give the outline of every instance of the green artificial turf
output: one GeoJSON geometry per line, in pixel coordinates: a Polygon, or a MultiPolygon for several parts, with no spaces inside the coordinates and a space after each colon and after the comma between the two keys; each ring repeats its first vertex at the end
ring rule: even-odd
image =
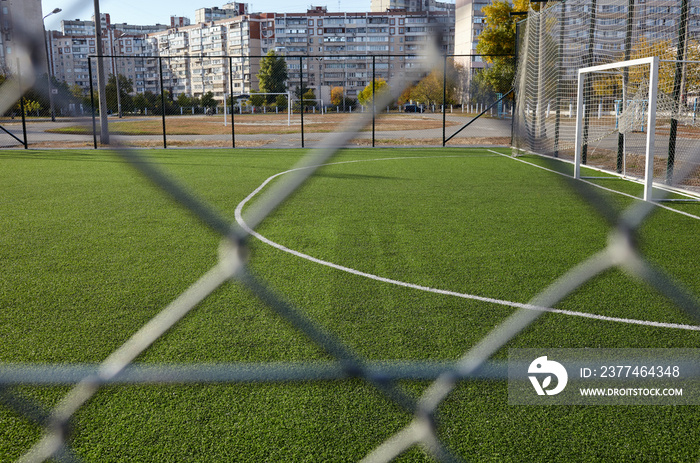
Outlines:
{"type": "MultiPolygon", "coordinates": [[[[257,229],[265,237],[310,256],[374,275],[423,286],[517,302],[527,302],[570,269],[605,247],[610,226],[558,175],[485,149],[344,149],[331,162],[362,161],[325,166],[257,229]]],[[[0,241],[0,362],[98,363],[216,263],[219,238],[113,154],[106,151],[13,151],[0,153],[2,235],[0,241]]],[[[72,445],[78,455],[89,461],[357,461],[409,422],[412,417],[361,380],[293,383],[119,386],[106,387],[76,415],[72,445]]],[[[695,461],[700,454],[700,409],[690,406],[525,407],[508,405],[505,381],[461,383],[439,409],[440,434],[457,455],[471,461],[695,461]]],[[[452,360],[459,357],[516,309],[505,306],[416,290],[368,279],[299,258],[250,239],[250,268],[278,294],[355,352],[368,360],[452,360]]],[[[236,282],[221,287],[137,360],[148,363],[288,362],[327,360],[331,357],[236,282]]],[[[255,150],[156,150],[146,152],[148,158],[233,222],[235,207],[267,178],[292,167],[305,153],[300,150],[255,150]]],[[[698,347],[698,332],[545,314],[506,347],[698,347]]],[[[555,307],[615,317],[676,323],[699,323],[647,286],[617,269],[596,277],[555,307]]],[[[700,294],[698,271],[700,221],[659,209],[646,221],[637,238],[646,257],[695,294],[700,294]]],[[[40,437],[40,427],[0,407],[0,461],[14,461],[40,437]]],[[[59,400],[68,388],[23,386],[12,390],[49,408],[59,400]]],[[[597,194],[620,212],[636,200],[600,190],[597,194]]],[[[603,186],[639,196],[642,186],[619,180],[603,180],[603,186]]],[[[517,159],[567,172],[569,165],[553,165],[531,155],[517,159]]],[[[415,397],[427,387],[426,382],[403,382],[402,387],[415,397]]],[[[412,449],[398,461],[430,461],[420,449],[412,449]]],[[[700,216],[700,205],[673,205],[700,216]]],[[[505,348],[495,356],[505,360],[505,348]]]]}

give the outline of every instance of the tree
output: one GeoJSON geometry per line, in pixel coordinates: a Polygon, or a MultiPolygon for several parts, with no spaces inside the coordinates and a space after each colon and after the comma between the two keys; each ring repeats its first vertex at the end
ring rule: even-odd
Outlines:
{"type": "MultiPolygon", "coordinates": [[[[271,49],[264,58],[260,61],[260,69],[257,75],[259,82],[259,88],[261,93],[286,93],[286,82],[288,78],[287,66],[284,57],[278,55],[271,49]]],[[[276,100],[275,95],[267,95],[266,98],[267,103],[272,103],[276,100]]]]}
{"type": "Polygon", "coordinates": [[[132,104],[135,109],[142,111],[147,109],[154,113],[159,105],[158,100],[159,96],[150,91],[147,91],[142,94],[136,94],[133,98],[132,104]]]}
{"type": "MultiPolygon", "coordinates": [[[[515,71],[515,65],[514,58],[507,56],[492,56],[496,55],[514,55],[515,51],[516,29],[516,23],[523,17],[510,15],[511,12],[528,12],[528,0],[515,0],[513,6],[506,1],[494,0],[492,4],[482,7],[487,25],[479,36],[479,41],[476,48],[478,53],[485,55],[484,60],[493,65],[485,70],[485,75],[482,76],[483,82],[490,84],[495,92],[505,93],[512,87],[515,71]]],[[[538,9],[540,4],[533,4],[533,9],[538,9]]]]}
{"type": "Polygon", "coordinates": [[[106,85],[105,86],[105,91],[108,109],[114,113],[118,113],[118,104],[120,101],[123,111],[125,107],[127,109],[132,108],[132,98],[130,94],[133,92],[133,81],[120,74],[118,75],[119,89],[119,101],[117,98],[117,79],[114,74],[110,74],[106,85]]]}
{"type": "Polygon", "coordinates": [[[344,92],[344,88],[339,86],[335,87],[331,87],[331,99],[330,101],[332,106],[340,106],[343,104],[344,92]]]}
{"type": "Polygon", "coordinates": [[[398,99],[398,103],[399,105],[403,105],[408,102],[412,99],[411,94],[411,93],[415,87],[415,85],[411,85],[411,86],[405,88],[401,94],[398,99]]]}
{"type": "Polygon", "coordinates": [[[251,105],[255,107],[259,107],[264,106],[267,100],[265,95],[259,95],[260,92],[252,91],[251,90],[249,101],[251,105]]]}
{"type": "Polygon", "coordinates": [[[316,103],[316,97],[315,93],[313,89],[309,89],[302,95],[303,101],[303,108],[305,108],[310,105],[310,106],[314,106],[316,103]]]}
{"type": "Polygon", "coordinates": [[[186,94],[184,93],[180,93],[182,94],[179,94],[176,100],[175,100],[178,106],[182,108],[195,106],[192,101],[192,98],[186,94]]]}
{"type": "Polygon", "coordinates": [[[281,110],[284,110],[288,108],[288,100],[286,95],[277,95],[275,102],[275,106],[281,110]]]}
{"type": "Polygon", "coordinates": [[[496,97],[495,93],[487,79],[487,74],[486,70],[482,70],[475,73],[470,81],[468,94],[470,95],[471,103],[475,104],[482,103],[489,103],[495,101],[496,97]]]}
{"type": "Polygon", "coordinates": [[[201,100],[201,105],[206,108],[213,108],[217,106],[217,103],[214,97],[214,93],[210,91],[202,95],[201,100]]]}
{"type": "MultiPolygon", "coordinates": [[[[372,103],[373,93],[373,84],[371,81],[358,95],[358,100],[364,107],[372,103]]],[[[385,80],[381,78],[377,78],[374,82],[374,88],[378,97],[387,92],[390,91],[390,87],[385,80]]]]}
{"type": "MultiPolygon", "coordinates": [[[[418,101],[427,104],[442,104],[443,98],[443,85],[444,79],[442,71],[433,71],[412,88],[410,92],[410,99],[418,101]]],[[[453,79],[447,79],[446,91],[444,95],[446,104],[452,104],[456,103],[455,94],[455,85],[453,79]]]]}
{"type": "MultiPolygon", "coordinates": [[[[25,116],[38,115],[37,113],[41,108],[41,104],[38,102],[33,100],[25,99],[24,104],[24,110],[25,116]]],[[[21,102],[18,102],[16,107],[18,111],[21,111],[21,102]]]]}

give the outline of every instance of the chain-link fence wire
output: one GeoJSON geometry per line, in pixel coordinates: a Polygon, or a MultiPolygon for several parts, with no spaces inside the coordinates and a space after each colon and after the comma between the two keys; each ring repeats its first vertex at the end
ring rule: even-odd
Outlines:
{"type": "MultiPolygon", "coordinates": [[[[440,406],[459,382],[489,375],[495,378],[506,379],[502,365],[488,361],[496,352],[555,304],[601,273],[612,268],[621,268],[657,290],[694,318],[700,320],[700,308],[695,297],[650,263],[637,246],[636,235],[656,206],[648,202],[637,202],[620,214],[586,182],[572,182],[571,187],[586,200],[609,225],[609,241],[599,252],[572,268],[486,335],[457,361],[448,365],[416,362],[373,364],[368,362],[301,310],[280,299],[270,286],[249,271],[247,241],[251,232],[259,226],[324,164],[372,121],[372,112],[357,116],[344,132],[331,134],[282,181],[274,184],[246,213],[236,212],[237,223],[231,224],[211,205],[198,199],[135,150],[122,147],[113,151],[222,238],[217,264],[106,358],[97,368],[24,365],[0,365],[0,400],[5,406],[42,425],[45,435],[23,456],[22,461],[43,461],[49,458],[70,462],[79,459],[71,447],[70,426],[75,414],[102,388],[110,383],[149,381],[201,382],[205,380],[270,382],[284,379],[313,382],[317,380],[359,378],[373,386],[387,398],[412,414],[413,420],[368,455],[364,461],[388,461],[417,445],[439,461],[458,461],[459,457],[442,440],[436,415],[440,406]],[[145,369],[133,364],[135,359],[221,285],[232,280],[246,287],[277,314],[305,335],[335,360],[327,364],[300,364],[293,368],[281,368],[277,365],[263,365],[255,372],[246,371],[245,366],[217,367],[194,365],[183,369],[158,364],[145,369]],[[77,383],[48,413],[9,389],[10,384],[49,384],[58,382],[77,383]],[[435,380],[416,400],[398,387],[398,379],[427,379],[435,380]]],[[[391,90],[375,100],[380,107],[394,102],[409,83],[418,81],[443,64],[436,53],[426,50],[426,57],[413,68],[392,80],[391,90]]],[[[0,89],[0,113],[16,103],[18,78],[9,78],[0,89]]],[[[31,42],[16,51],[27,61],[22,76],[28,80],[37,72],[31,65],[40,61],[30,53],[37,45],[31,42]]],[[[686,176],[688,171],[680,168],[676,174],[680,177],[686,176]]]]}

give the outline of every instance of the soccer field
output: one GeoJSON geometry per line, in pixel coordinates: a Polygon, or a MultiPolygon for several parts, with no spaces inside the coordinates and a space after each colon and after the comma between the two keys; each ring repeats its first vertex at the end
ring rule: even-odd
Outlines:
{"type": "MultiPolygon", "coordinates": [[[[566,179],[573,167],[534,156],[510,157],[510,149],[343,149],[255,230],[260,236],[247,240],[250,271],[281,299],[298,308],[324,335],[371,364],[454,362],[518,309],[573,268],[606,248],[612,227],[599,212],[606,203],[611,215],[641,204],[642,185],[615,178],[597,179],[596,200],[585,199],[566,179]]],[[[8,151],[0,153],[2,237],[0,241],[0,364],[95,364],[101,362],[216,264],[221,238],[111,152],[101,151],[8,151]]],[[[268,381],[109,385],[103,388],[75,416],[70,441],[73,451],[86,461],[359,461],[411,422],[412,415],[363,378],[277,381],[271,373],[268,381]]],[[[695,461],[700,455],[700,409],[696,406],[509,406],[506,379],[461,381],[437,409],[438,436],[454,455],[468,461],[695,461]]],[[[509,348],[697,348],[700,344],[699,322],[648,285],[618,268],[589,280],[501,348],[492,359],[506,361],[509,348]]],[[[313,365],[333,360],[330,354],[239,283],[234,280],[215,291],[136,360],[139,365],[253,365],[257,372],[280,365],[313,365]]],[[[245,223],[259,198],[286,177],[304,150],[147,150],[148,159],[231,222],[245,223]]],[[[636,235],[641,254],[696,297],[700,294],[700,203],[676,203],[653,210],[636,235]]],[[[41,438],[43,428],[12,410],[8,394],[0,397],[0,461],[15,461],[41,438]]],[[[70,386],[9,386],[14,402],[27,399],[49,411],[68,391],[70,386]]],[[[430,386],[428,379],[405,379],[395,386],[415,400],[430,386]]],[[[418,446],[413,446],[396,461],[434,461],[418,446]]]]}

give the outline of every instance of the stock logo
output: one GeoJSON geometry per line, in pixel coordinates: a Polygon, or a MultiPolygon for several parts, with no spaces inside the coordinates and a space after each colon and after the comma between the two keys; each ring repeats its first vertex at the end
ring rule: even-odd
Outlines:
{"type": "Polygon", "coordinates": [[[534,376],[528,376],[532,384],[538,395],[556,395],[563,391],[566,386],[568,379],[568,375],[566,370],[563,365],[555,361],[548,360],[546,355],[535,359],[529,366],[528,373],[534,376]],[[551,385],[553,376],[557,378],[556,387],[549,389],[547,388],[551,385]],[[542,378],[541,384],[538,378],[542,378]]]}

